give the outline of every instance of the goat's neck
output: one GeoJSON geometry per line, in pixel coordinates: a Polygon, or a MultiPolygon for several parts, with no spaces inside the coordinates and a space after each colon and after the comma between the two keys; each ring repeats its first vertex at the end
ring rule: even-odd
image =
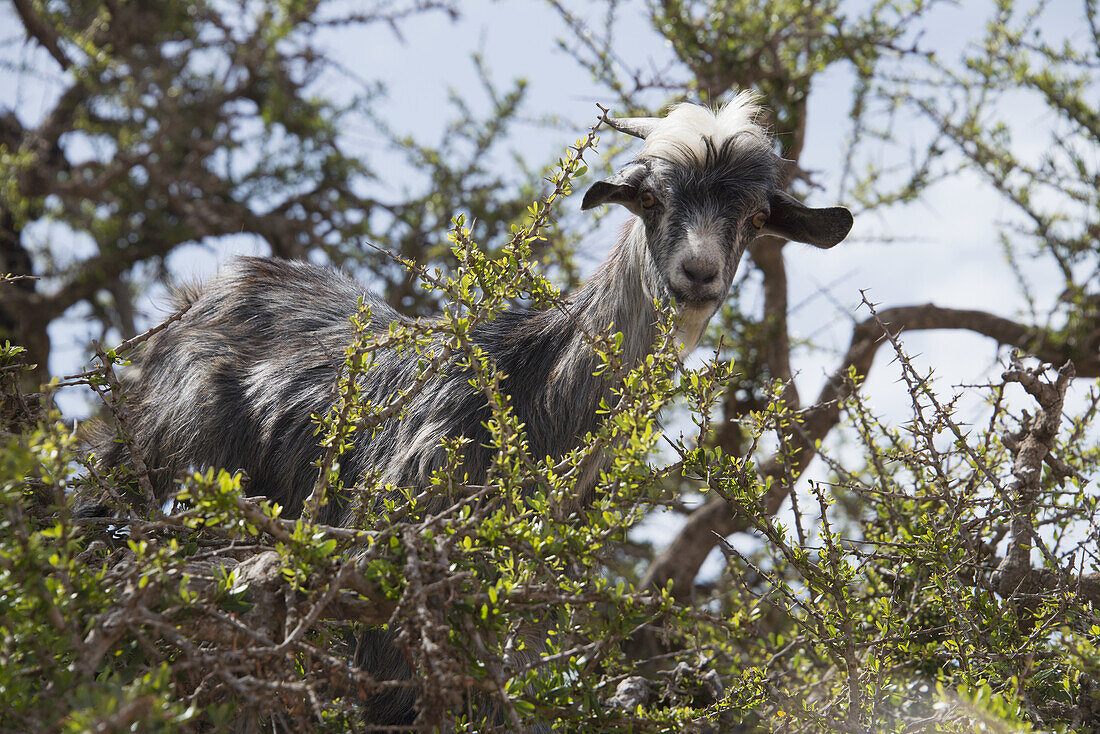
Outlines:
{"type": "Polygon", "coordinates": [[[653,264],[649,257],[643,224],[637,217],[629,222],[613,248],[608,259],[581,289],[577,296],[589,301],[589,307],[580,309],[579,317],[590,335],[596,335],[618,331],[623,333],[622,351],[626,367],[632,367],[653,349],[656,336],[656,313],[653,306],[654,295],[646,284],[654,281],[653,264]]]}
{"type": "Polygon", "coordinates": [[[608,258],[582,287],[567,300],[568,315],[558,313],[549,326],[569,334],[565,349],[553,370],[550,383],[559,390],[571,392],[574,400],[590,398],[596,401],[605,395],[608,387],[606,378],[593,375],[598,360],[591,339],[617,331],[623,333],[622,354],[625,368],[631,369],[652,350],[657,334],[653,296],[645,284],[654,277],[647,270],[653,266],[648,258],[643,224],[635,218],[628,226],[613,248],[608,258]]]}

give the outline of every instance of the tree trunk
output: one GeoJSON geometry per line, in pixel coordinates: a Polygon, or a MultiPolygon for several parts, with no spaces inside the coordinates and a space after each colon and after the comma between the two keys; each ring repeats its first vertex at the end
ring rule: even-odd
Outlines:
{"type": "MultiPolygon", "coordinates": [[[[27,349],[27,363],[35,365],[35,369],[27,373],[22,386],[26,391],[37,391],[43,383],[49,380],[48,362],[50,353],[50,341],[47,329],[50,317],[42,307],[41,297],[36,288],[36,280],[31,277],[0,284],[0,338],[27,349]]],[[[0,274],[10,274],[16,276],[34,276],[30,255],[23,246],[11,211],[0,208],[0,274]]]]}

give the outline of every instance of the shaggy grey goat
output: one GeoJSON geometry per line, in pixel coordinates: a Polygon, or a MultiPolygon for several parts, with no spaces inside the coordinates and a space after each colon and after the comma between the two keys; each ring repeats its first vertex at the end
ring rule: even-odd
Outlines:
{"type": "MultiPolygon", "coordinates": [[[[666,117],[611,120],[612,127],[646,140],[638,156],[608,179],[593,184],[583,197],[583,210],[609,203],[621,204],[635,215],[603,265],[566,303],[572,318],[556,310],[512,309],[476,329],[472,337],[507,376],[501,384],[526,431],[532,456],[562,456],[598,425],[597,406],[609,393],[608,379],[593,374],[599,362],[583,334],[621,330],[626,363],[632,366],[653,349],[657,334],[653,299],[679,307],[677,339],[685,352],[696,347],[708,322],[725,299],[744,250],[758,235],[771,234],[825,248],[838,244],[849,232],[853,219],[846,208],[809,209],[782,191],[786,169],[766,131],[755,122],[759,112],[751,95],[744,92],[716,113],[690,104],[676,106],[666,117]]],[[[283,504],[289,516],[297,515],[316,480],[319,451],[312,415],[328,411],[362,287],[344,274],[302,262],[246,257],[227,265],[215,279],[181,298],[191,306],[182,319],[149,340],[132,384],[127,410],[134,444],[153,473],[154,487],[163,497],[180,471],[190,466],[245,470],[251,479],[248,490],[283,504]]],[[[369,441],[364,435],[340,460],[348,484],[371,469],[396,486],[424,488],[433,471],[446,464],[442,438],[467,436],[466,461],[471,483],[482,482],[492,457],[486,421],[491,414],[484,397],[458,369],[426,386],[397,419],[387,421],[369,441]]],[[[380,404],[415,379],[416,360],[391,352],[376,354],[377,366],[362,378],[364,399],[380,404]]],[[[380,678],[412,677],[410,667],[384,633],[369,633],[361,649],[362,665],[380,678]]],[[[410,723],[416,711],[413,696],[395,693],[366,702],[372,723],[410,723]]],[[[368,293],[372,329],[384,333],[391,322],[406,319],[368,293]]],[[[332,524],[346,522],[347,503],[329,502],[321,519],[332,524]]],[[[126,446],[115,442],[103,447],[106,465],[126,463],[126,446]]],[[[600,471],[595,466],[582,481],[581,494],[591,494],[600,471]]]]}

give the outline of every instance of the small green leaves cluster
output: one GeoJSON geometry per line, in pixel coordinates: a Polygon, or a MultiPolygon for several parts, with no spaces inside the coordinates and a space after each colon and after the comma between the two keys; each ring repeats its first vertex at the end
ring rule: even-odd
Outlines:
{"type": "MultiPolygon", "coordinates": [[[[859,396],[845,401],[844,412],[866,464],[842,463],[823,456],[831,469],[827,481],[811,481],[795,503],[793,518],[781,519],[768,504],[769,493],[783,480],[782,466],[763,467],[769,482],[737,481],[737,461],[725,472],[717,452],[687,454],[692,474],[725,499],[762,543],[753,550],[723,543],[727,569],[710,600],[725,611],[724,625],[714,627],[715,659],[727,661],[728,704],[763,731],[817,732],[832,731],[1087,731],[1097,631],[1092,585],[1096,570],[1088,545],[1096,526],[1095,500],[1081,490],[1096,470],[1093,441],[1082,441],[1080,417],[1055,442],[1041,481],[1041,503],[1034,520],[1044,539],[1036,541],[1030,587],[1009,593],[997,585],[1005,551],[996,541],[1017,509],[1009,480],[1018,467],[1020,434],[1031,429],[1033,417],[1008,408],[1001,385],[991,386],[985,428],[963,424],[953,400],[944,400],[930,378],[915,371],[904,352],[898,351],[903,378],[913,397],[912,421],[897,427],[883,422],[859,396]]],[[[754,419],[753,440],[798,429],[798,420],[777,401],[754,419]]]]}

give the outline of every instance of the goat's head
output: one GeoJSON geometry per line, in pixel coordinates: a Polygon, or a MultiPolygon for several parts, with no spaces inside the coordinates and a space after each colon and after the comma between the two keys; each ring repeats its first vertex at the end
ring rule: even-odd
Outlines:
{"type": "MultiPolygon", "coordinates": [[[[758,236],[770,234],[824,248],[835,246],[848,234],[853,222],[850,212],[841,206],[813,210],[784,192],[789,164],[773,152],[772,139],[756,121],[759,111],[752,94],[744,91],[716,113],[689,103],[675,106],[665,118],[629,118],[608,121],[616,129],[646,140],[639,156],[607,179],[593,184],[583,197],[583,210],[607,203],[620,203],[637,216],[634,242],[645,250],[644,284],[650,295],[664,300],[675,297],[687,320],[704,325],[726,297],[745,247],[758,236]]],[[[692,348],[701,334],[693,334],[683,341],[692,348]]]]}

